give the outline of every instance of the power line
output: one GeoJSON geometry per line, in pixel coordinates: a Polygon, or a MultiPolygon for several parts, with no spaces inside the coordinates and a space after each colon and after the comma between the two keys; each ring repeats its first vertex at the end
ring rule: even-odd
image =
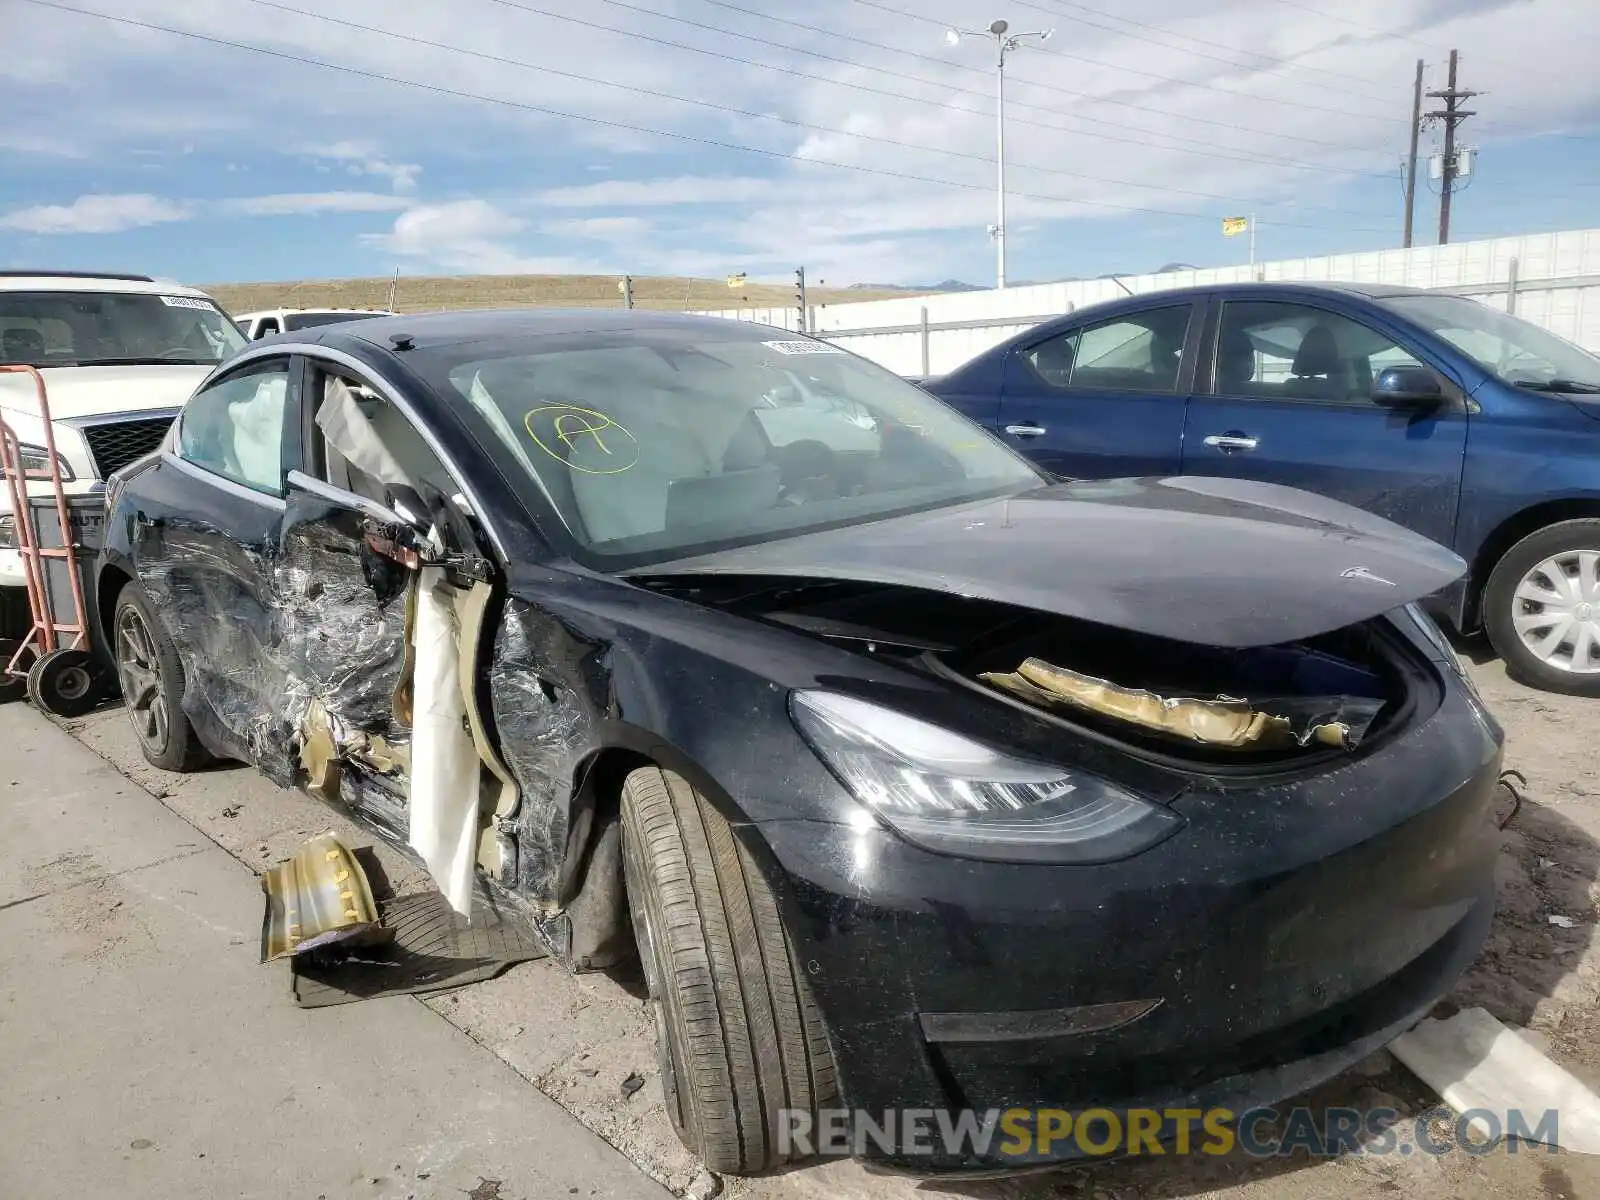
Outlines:
{"type": "MultiPolygon", "coordinates": [[[[694,99],[646,87],[614,81],[448,44],[307,10],[273,0],[245,0],[259,6],[390,39],[498,64],[703,108],[752,119],[765,120],[813,132],[845,137],[914,151],[938,154],[994,165],[994,157],[938,146],[931,146],[826,126],[764,112],[751,111],[710,101],[694,99]]],[[[1086,174],[1037,164],[1013,163],[1014,167],[1090,182],[1171,193],[1201,199],[1229,202],[1248,202],[1248,198],[1086,174]]],[[[1380,214],[1321,205],[1290,204],[1285,207],[1376,219],[1380,214]]]]}
{"type": "MultiPolygon", "coordinates": [[[[1028,0],[1012,0],[1022,7],[1061,18],[1071,20],[1078,24],[1100,29],[1125,37],[1147,42],[1165,49],[1174,50],[1199,58],[1217,62],[1236,69],[1242,68],[1258,72],[1262,69],[1240,62],[1235,58],[1225,58],[1207,52],[1174,45],[1096,22],[1054,6],[1048,6],[1028,0]]],[[[1274,103],[1291,104],[1300,107],[1317,109],[1335,114],[1374,120],[1396,121],[1393,117],[1371,113],[1351,113],[1347,111],[1290,101],[1274,100],[1274,103]]],[[[1119,21],[1128,20],[1100,10],[1073,3],[1068,3],[1069,8],[1119,21]]],[[[1254,55],[1284,67],[1305,70],[1319,70],[1269,56],[1254,55]]],[[[1249,93],[1244,93],[1212,85],[1187,84],[1190,86],[1207,86],[1224,93],[1252,98],[1249,93]]],[[[1377,102],[1378,98],[1365,94],[1339,89],[1340,93],[1371,102],[1377,102]]],[[[1218,47],[1234,54],[1254,52],[1236,51],[1229,47],[1216,43],[1201,43],[1218,47]]],[[[1139,22],[1126,22],[1146,28],[1159,29],[1139,22]]],[[[1335,72],[1322,72],[1338,77],[1354,79],[1335,72]]],[[[1200,39],[1184,38],[1184,40],[1201,41],[1200,39]]],[[[1363,84],[1371,81],[1356,80],[1363,84]]],[[[1184,37],[1169,34],[1168,37],[1184,37]]],[[[1174,80],[1180,84],[1186,81],[1174,80]]]]}
{"type": "MultiPolygon", "coordinates": [[[[846,41],[936,64],[942,67],[957,65],[936,57],[888,45],[855,35],[761,12],[727,0],[700,0],[706,4],[821,35],[837,41],[846,41]]],[[[1216,91],[1222,94],[1251,99],[1260,99],[1250,94],[1212,84],[1185,80],[1128,66],[1106,64],[1094,59],[1064,51],[1039,47],[1047,54],[1141,76],[1177,86],[1216,91]]],[[[1392,119],[1366,113],[1354,113],[1303,102],[1275,99],[1272,103],[1360,119],[1392,119]]],[[[1065,90],[1038,81],[1014,77],[1016,83],[1053,90],[1065,90]]],[[[1101,103],[1121,103],[1113,100],[1102,100],[1101,103]]],[[[970,71],[978,69],[962,66],[961,69],[970,71]]],[[[1081,96],[1085,93],[1071,92],[1069,94],[1081,96]]]]}
{"type": "MultiPolygon", "coordinates": [[[[68,5],[54,0],[21,0],[31,5],[180,37],[286,61],[421,90],[430,93],[515,109],[567,120],[735,152],[750,153],[770,158],[937,186],[989,192],[988,185],[919,175],[859,164],[800,156],[791,152],[751,146],[585,114],[569,112],[527,102],[494,97],[228,39],[68,5]]],[[[1210,214],[1163,210],[1055,195],[1013,191],[1013,196],[1054,204],[1064,204],[1188,220],[1215,220],[1210,214]]],[[[1287,228],[1339,229],[1348,232],[1385,233],[1389,230],[1341,225],[1332,226],[1266,219],[1267,224],[1287,228]]]]}
{"type": "MultiPolygon", "coordinates": [[[[685,25],[708,32],[841,65],[853,67],[927,86],[987,98],[987,92],[889,69],[880,65],[807,49],[679,16],[637,6],[621,0],[601,0],[601,2],[637,14],[685,25]]],[[[1363,149],[1352,145],[1292,134],[1279,133],[1210,118],[1194,117],[1124,101],[1103,100],[1091,93],[1020,79],[1019,83],[1098,103],[1145,112],[1170,120],[1180,120],[1267,137],[1300,142],[1343,151],[1363,149]]],[[[661,39],[539,8],[513,0],[490,0],[496,4],[625,36],[660,42],[661,39]]],[[[1058,110],[1039,105],[1016,103],[1020,107],[1055,115],[1064,115],[1058,110]]],[[[710,53],[697,47],[681,46],[697,52],[710,53]]],[[[1128,127],[1142,134],[1150,132],[1135,126],[1128,127]]]]}
{"type": "MultiPolygon", "coordinates": [[[[489,0],[501,6],[589,28],[758,69],[775,72],[828,85],[914,103],[938,105],[937,101],[852,81],[817,74],[770,62],[765,62],[600,23],[544,9],[516,0],[489,0]]],[[[1388,179],[1388,174],[1310,164],[1288,159],[1231,153],[1190,145],[1148,144],[1212,159],[1222,159],[1340,175],[1388,179]]],[[[1151,138],[1162,138],[1171,143],[1186,135],[1164,133],[1101,118],[1070,114],[1034,105],[1014,105],[1073,120],[1095,124],[1137,135],[1145,143],[1151,138]]],[[[850,60],[830,60],[843,62],[880,74],[887,74],[981,98],[986,104],[991,101],[987,93],[907,76],[850,60]]],[[[1111,139],[1090,131],[1024,118],[1010,117],[1008,123],[1073,133],[1126,143],[1126,138],[1111,139]]],[[[1332,143],[1316,143],[1347,152],[1360,152],[1366,148],[1332,143]]],[[[1244,126],[1229,126],[1242,133],[1262,133],[1244,126]]],[[[1268,135],[1308,141],[1292,135],[1268,135]]],[[[977,114],[994,116],[991,111],[977,114]]]]}

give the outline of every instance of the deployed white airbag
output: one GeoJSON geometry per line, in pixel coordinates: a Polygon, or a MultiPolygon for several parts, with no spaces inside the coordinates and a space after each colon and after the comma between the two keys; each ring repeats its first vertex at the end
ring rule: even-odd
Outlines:
{"type": "Polygon", "coordinates": [[[449,904],[457,913],[470,914],[479,825],[479,755],[466,723],[467,707],[459,682],[459,629],[454,602],[454,593],[440,567],[423,567],[419,576],[415,628],[414,706],[410,788],[410,845],[423,859],[449,904]]]}

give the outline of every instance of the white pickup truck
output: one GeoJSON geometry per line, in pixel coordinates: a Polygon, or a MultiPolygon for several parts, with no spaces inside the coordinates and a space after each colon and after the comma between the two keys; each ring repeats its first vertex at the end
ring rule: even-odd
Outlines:
{"type": "MultiPolygon", "coordinates": [[[[196,289],[144,276],[0,270],[0,364],[23,364],[38,368],[45,382],[59,467],[69,495],[100,492],[108,474],[158,448],[172,421],[195,387],[218,363],[248,344],[231,319],[211,297],[196,289]]],[[[22,445],[25,470],[48,468],[44,429],[31,376],[20,372],[0,372],[0,416],[22,445]]],[[[0,638],[25,633],[30,619],[9,489],[0,485],[0,638]]],[[[31,494],[49,494],[49,483],[29,483],[31,494]]]]}
{"type": "Polygon", "coordinates": [[[240,314],[234,318],[240,329],[250,341],[287,331],[300,330],[357,320],[396,315],[388,310],[376,310],[333,308],[313,308],[307,309],[281,308],[240,314]]]}

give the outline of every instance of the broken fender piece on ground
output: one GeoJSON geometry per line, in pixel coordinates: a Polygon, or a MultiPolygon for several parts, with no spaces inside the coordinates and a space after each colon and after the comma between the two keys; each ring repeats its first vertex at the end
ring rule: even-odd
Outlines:
{"type": "Polygon", "coordinates": [[[369,880],[357,859],[331,831],[308,840],[289,859],[264,873],[261,882],[267,901],[262,931],[261,960],[265,962],[335,944],[376,945],[387,939],[389,933],[381,927],[369,880]]]}
{"type": "Polygon", "coordinates": [[[1475,1113],[1487,1112],[1506,1122],[1512,1113],[1521,1112],[1528,1133],[1539,1129],[1545,1112],[1557,1112],[1559,1124],[1546,1131],[1563,1150],[1600,1155],[1600,1096],[1539,1051],[1526,1036],[1502,1024],[1483,1008],[1470,1008],[1444,1020],[1427,1019],[1389,1045],[1390,1052],[1459,1113],[1470,1114],[1476,1137],[1486,1138],[1511,1132],[1508,1128],[1493,1129],[1475,1113]]]}
{"type": "Polygon", "coordinates": [[[1195,742],[1241,749],[1321,745],[1353,750],[1384,704],[1381,700],[1354,696],[1286,697],[1258,703],[1223,695],[1210,700],[1162,696],[1146,690],[1124,687],[1029,657],[1013,672],[984,672],[981,680],[1045,709],[1065,707],[1110,716],[1142,728],[1195,742]]]}

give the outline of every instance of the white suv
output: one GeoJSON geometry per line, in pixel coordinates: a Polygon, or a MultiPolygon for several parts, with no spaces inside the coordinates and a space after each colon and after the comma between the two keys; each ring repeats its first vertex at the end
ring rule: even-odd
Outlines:
{"type": "MultiPolygon", "coordinates": [[[[0,364],[25,364],[38,368],[45,381],[57,454],[69,494],[90,494],[102,490],[108,474],[158,448],[180,408],[200,381],[221,361],[248,344],[229,316],[205,292],[143,276],[93,274],[61,271],[0,271],[0,364]]],[[[32,379],[24,372],[0,372],[0,417],[21,442],[26,468],[47,468],[44,432],[32,379]]],[[[0,637],[20,635],[28,625],[25,584],[8,488],[0,484],[0,637]]],[[[30,482],[30,494],[49,494],[49,483],[30,482]]]]}
{"type": "Polygon", "coordinates": [[[254,340],[287,331],[300,330],[351,321],[397,315],[387,310],[325,308],[303,309],[283,308],[239,314],[235,319],[240,329],[248,339],[254,340]]]}

